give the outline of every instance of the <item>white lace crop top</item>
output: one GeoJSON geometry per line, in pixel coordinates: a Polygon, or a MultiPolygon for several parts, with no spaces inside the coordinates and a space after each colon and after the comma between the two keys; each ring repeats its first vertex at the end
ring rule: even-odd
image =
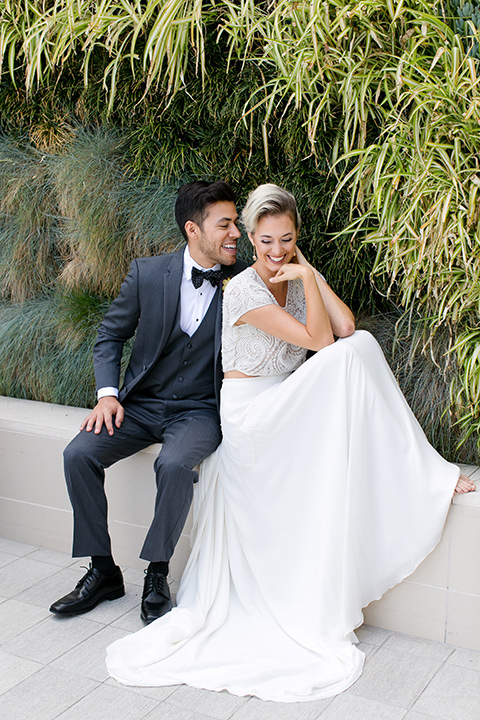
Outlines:
{"type": "MultiPolygon", "coordinates": [[[[235,369],[250,376],[262,376],[282,374],[294,371],[304,362],[307,350],[288,343],[248,324],[235,326],[235,322],[248,311],[271,304],[279,305],[277,301],[253,268],[248,268],[229,281],[224,293],[223,306],[222,359],[224,373],[235,369]]],[[[302,280],[288,281],[287,301],[284,309],[302,323],[306,323],[306,304],[302,280]]]]}

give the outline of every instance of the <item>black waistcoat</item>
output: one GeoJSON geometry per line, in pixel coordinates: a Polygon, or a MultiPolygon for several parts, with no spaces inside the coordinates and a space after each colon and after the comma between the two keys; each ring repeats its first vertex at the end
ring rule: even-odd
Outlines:
{"type": "Polygon", "coordinates": [[[184,406],[186,401],[193,407],[216,407],[214,379],[214,368],[215,364],[214,341],[216,318],[217,295],[215,293],[203,321],[191,337],[180,328],[180,301],[178,305],[175,320],[170,336],[161,355],[146,377],[133,391],[133,395],[166,400],[172,402],[178,401],[184,406]]]}

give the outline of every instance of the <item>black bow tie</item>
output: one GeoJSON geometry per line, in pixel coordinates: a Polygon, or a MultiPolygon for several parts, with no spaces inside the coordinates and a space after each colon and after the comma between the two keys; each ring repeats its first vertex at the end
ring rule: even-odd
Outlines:
{"type": "Polygon", "coordinates": [[[222,278],[222,269],[214,270],[202,271],[193,266],[191,278],[193,285],[196,289],[200,288],[205,280],[209,281],[214,288],[220,285],[222,278]]]}

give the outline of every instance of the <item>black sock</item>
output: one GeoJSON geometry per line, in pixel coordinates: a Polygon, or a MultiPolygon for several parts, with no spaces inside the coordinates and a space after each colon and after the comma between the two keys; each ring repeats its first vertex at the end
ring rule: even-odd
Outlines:
{"type": "Polygon", "coordinates": [[[150,562],[148,567],[154,571],[155,572],[160,573],[166,576],[168,575],[169,569],[169,563],[164,561],[159,561],[157,562],[150,562]]]}
{"type": "Polygon", "coordinates": [[[97,569],[103,574],[109,576],[113,575],[117,572],[117,567],[112,556],[111,555],[107,556],[92,556],[91,560],[92,562],[92,567],[97,569]]]}

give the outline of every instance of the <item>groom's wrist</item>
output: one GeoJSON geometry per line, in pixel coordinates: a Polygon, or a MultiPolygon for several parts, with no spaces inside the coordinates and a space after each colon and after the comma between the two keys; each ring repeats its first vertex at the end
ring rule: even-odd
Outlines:
{"type": "Polygon", "coordinates": [[[103,387],[98,389],[97,392],[97,400],[99,400],[104,397],[111,396],[115,397],[118,399],[119,392],[118,388],[109,386],[107,387],[103,387]]]}

